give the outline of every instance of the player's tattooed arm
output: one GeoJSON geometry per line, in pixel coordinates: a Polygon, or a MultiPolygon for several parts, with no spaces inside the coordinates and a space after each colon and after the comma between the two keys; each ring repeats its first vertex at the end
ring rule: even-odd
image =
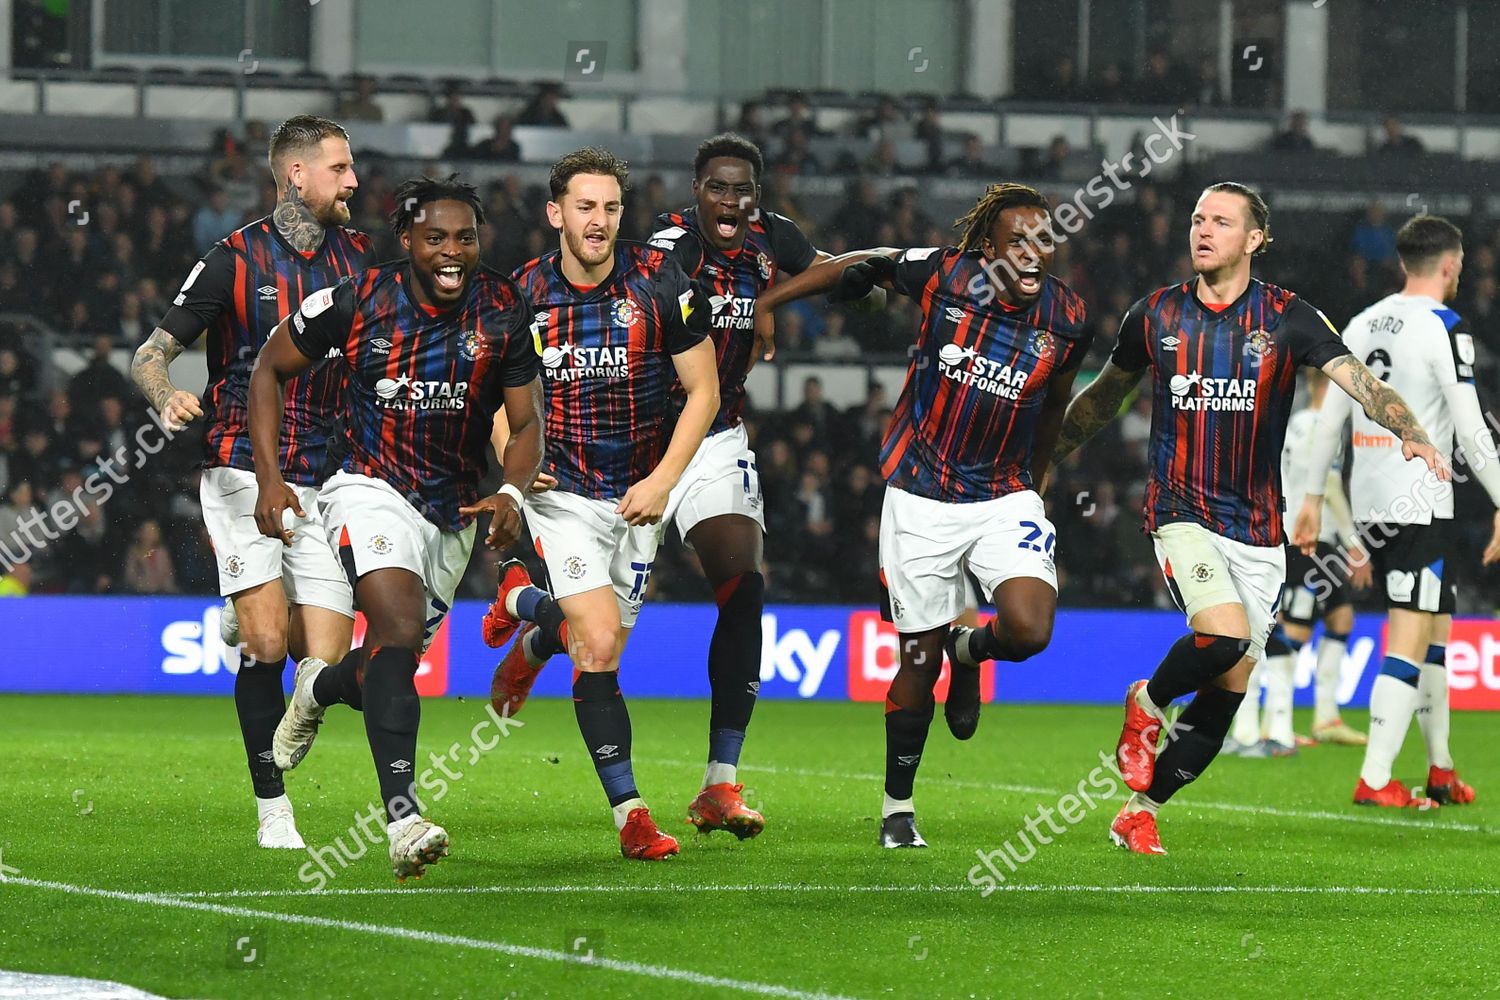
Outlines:
{"type": "Polygon", "coordinates": [[[1068,404],[1051,458],[1059,464],[1117,416],[1125,400],[1137,385],[1145,369],[1132,372],[1120,368],[1108,361],[1098,376],[1068,404]]]}
{"type": "Polygon", "coordinates": [[[157,328],[137,350],[131,364],[132,379],[153,408],[158,412],[169,429],[179,430],[202,412],[198,399],[192,393],[177,389],[170,379],[169,366],[184,350],[183,344],[162,328],[157,328]]]}
{"type": "Polygon", "coordinates": [[[288,182],[284,191],[273,213],[273,220],[279,232],[298,251],[307,253],[319,249],[324,238],[325,229],[302,198],[295,186],[288,182]]]}
{"type": "Polygon", "coordinates": [[[1421,458],[1441,481],[1452,478],[1445,457],[1439,453],[1407,404],[1391,386],[1376,377],[1353,355],[1346,354],[1328,361],[1321,369],[1356,402],[1360,404],[1368,418],[1395,434],[1402,443],[1403,456],[1408,459],[1421,458]]]}

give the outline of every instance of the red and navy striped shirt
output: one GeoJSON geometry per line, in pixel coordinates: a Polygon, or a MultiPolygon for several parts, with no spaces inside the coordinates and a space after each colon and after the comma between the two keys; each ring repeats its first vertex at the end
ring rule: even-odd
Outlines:
{"type": "Polygon", "coordinates": [[[1254,279],[1235,302],[1217,309],[1204,305],[1195,294],[1196,281],[1160,289],[1134,304],[1124,318],[1111,360],[1120,369],[1134,373],[1151,366],[1154,398],[1149,450],[1152,470],[1145,501],[1145,531],[1176,521],[1195,522],[1231,540],[1255,546],[1279,546],[1283,542],[1280,458],[1295,393],[1297,367],[1319,367],[1348,352],[1334,327],[1321,312],[1287,290],[1254,279]]]}
{"type": "Polygon", "coordinates": [[[997,299],[980,252],[938,247],[905,250],[897,260],[893,289],[914,298],[922,308],[922,320],[905,383],[896,404],[880,451],[881,470],[889,485],[924,497],[949,502],[976,502],[1032,488],[1031,465],[1036,425],[1051,377],[1080,367],[1091,341],[1083,300],[1061,281],[1049,276],[1034,304],[1012,309],[997,299]]]}
{"type": "Polygon", "coordinates": [[[483,266],[472,276],[463,303],[443,312],[421,305],[414,296],[409,261],[401,260],[370,269],[304,301],[288,329],[296,346],[307,358],[319,358],[338,350],[347,381],[349,451],[343,469],[387,482],[425,518],[443,531],[460,531],[469,521],[458,510],[477,501],[495,415],[504,403],[504,388],[527,385],[537,377],[538,359],[529,331],[531,311],[516,285],[504,276],[483,266]]]}
{"type": "MultiPolygon", "coordinates": [[[[743,246],[738,251],[726,252],[706,243],[699,231],[696,207],[677,213],[661,213],[655,222],[658,228],[649,245],[665,250],[708,296],[713,310],[711,334],[715,343],[721,395],[720,408],[708,433],[713,434],[739,425],[746,397],[745,383],[754,346],[754,312],[756,297],[774,282],[778,273],[799,274],[813,263],[818,252],[793,220],[762,209],[748,226],[743,246]]],[[[674,381],[673,400],[678,410],[685,401],[685,391],[674,381]]]]}
{"type": "MultiPolygon", "coordinates": [[[[595,499],[616,499],[652,472],[666,451],[668,422],[673,413],[668,391],[677,374],[671,357],[697,346],[708,332],[690,329],[685,316],[696,294],[686,275],[663,251],[632,242],[617,241],[613,268],[606,279],[587,291],[575,287],[562,275],[559,250],[524,264],[513,275],[536,314],[531,328],[540,354],[545,395],[545,470],[557,478],[559,489],[595,499]]],[[[696,308],[706,308],[698,294],[696,308]]]]}
{"type": "MultiPolygon", "coordinates": [[[[194,267],[159,326],[188,347],[207,329],[210,334],[207,344],[208,384],[202,400],[207,420],[204,467],[230,467],[254,472],[247,415],[249,379],[257,355],[269,333],[308,296],[370,266],[371,242],[368,236],[342,227],[329,227],[319,249],[309,256],[291,247],[268,216],[246,226],[215,244],[194,267]]],[[[287,383],[279,462],[285,480],[302,485],[319,485],[334,468],[329,449],[339,444],[344,380],[340,368],[321,360],[312,370],[287,383]]]]}

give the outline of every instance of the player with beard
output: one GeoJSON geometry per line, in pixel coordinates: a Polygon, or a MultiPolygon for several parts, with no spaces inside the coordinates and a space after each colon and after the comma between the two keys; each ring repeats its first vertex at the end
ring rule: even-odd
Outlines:
{"type": "Polygon", "coordinates": [[[886,772],[879,843],[886,848],[926,847],[914,821],[913,786],[935,708],[934,692],[947,653],[951,673],[945,715],[952,734],[966,741],[978,727],[980,695],[979,665],[985,660],[1024,661],[1047,647],[1056,610],[1055,532],[1035,487],[1046,466],[1080,365],[1091,343],[1083,300],[1049,272],[1054,252],[1049,205],[1039,191],[1020,184],[990,185],[971,212],[954,224],[963,233],[958,246],[861,252],[822,263],[770,291],[759,305],[767,310],[793,298],[834,287],[835,299],[857,299],[879,282],[918,301],[923,312],[908,374],[880,451],[881,469],[888,483],[881,520],[880,561],[887,613],[901,637],[898,669],[886,698],[886,772]],[[975,575],[997,613],[986,628],[955,625],[968,604],[966,573],[975,575]]]}
{"type": "Polygon", "coordinates": [[[302,510],[290,548],[261,535],[253,526],[254,470],[246,410],[251,370],[266,333],[310,295],[369,265],[370,240],[344,226],[350,219],[347,202],[358,186],[346,130],[328,119],[303,114],[284,121],[271,135],[268,159],[279,193],[275,211],[220,240],[193,268],[160,324],[136,353],[131,369],[135,382],[170,430],[207,416],[201,503],[218,566],[220,591],[225,597],[226,644],[241,647],[233,694],[260,819],[256,838],[261,847],[304,848],[272,751],[273,733],[285,707],[281,682],[287,654],[338,660],[350,646],[353,618],[350,588],[323,536],[316,490],[331,469],[330,452],[338,443],[343,381],[336,364],[321,363],[287,386],[279,468],[297,491],[302,510]],[[203,401],[172,384],[170,363],[206,331],[209,380],[203,401]]]}
{"type": "Polygon", "coordinates": [[[325,544],[337,548],[368,626],[364,644],[333,666],[312,658],[300,662],[291,704],[275,735],[276,763],[289,770],[303,760],[327,706],[342,703],[361,709],[387,815],[390,860],[396,877],[418,876],[448,851],[448,833],[425,817],[413,783],[421,707],[414,682],[420,655],[445,618],[472,552],[478,515],[491,514],[487,545],[507,548],[521,535],[522,489],[532,483],[541,457],[540,387],[527,302],[513,281],[479,263],[479,227],[484,221],[476,191],[453,175],[441,181],[421,177],[397,188],[392,223],[409,258],[372,268],[311,297],[268,338],[251,381],[250,427],[256,458],[256,524],[265,536],[293,545],[302,526],[288,531],[283,512],[302,513],[300,498],[266,456],[277,454],[282,422],[282,386],[333,352],[347,377],[348,455],[317,496],[324,510],[325,544]],[[494,496],[481,497],[478,488],[498,415],[503,407],[511,433],[502,456],[506,482],[494,496]]]}
{"type": "Polygon", "coordinates": [[[1251,278],[1251,258],[1269,245],[1269,210],[1258,192],[1237,183],[1221,182],[1204,189],[1191,217],[1190,248],[1196,279],[1155,291],[1133,305],[1124,318],[1111,358],[1097,378],[1070,404],[1056,449],[1060,461],[1115,417],[1145,371],[1151,369],[1154,398],[1145,521],[1167,584],[1192,629],[1172,646],[1150,680],[1132,683],[1125,698],[1125,720],[1116,751],[1121,774],[1134,793],[1110,826],[1112,842],[1140,854],[1164,854],[1156,824],[1157,810],[1185,785],[1201,775],[1220,750],[1274,624],[1285,576],[1281,458],[1299,366],[1319,368],[1399,439],[1406,459],[1420,458],[1445,478],[1445,463],[1401,397],[1350,354],[1325,316],[1294,293],[1251,278]],[[1195,695],[1159,749],[1169,704],[1192,691],[1195,695]]]}
{"type": "Polygon", "coordinates": [[[533,586],[519,560],[502,566],[500,592],[484,623],[486,641],[498,647],[524,622],[528,623],[492,678],[492,701],[501,712],[518,712],[546,658],[567,651],[576,667],[573,688],[576,719],[611,808],[624,857],[652,861],[678,853],[678,841],[659,830],[636,786],[631,763],[632,728],[619,683],[619,657],[645,598],[667,502],[717,414],[720,403],[708,301],[663,250],[617,240],[627,166],[605,149],[583,149],[564,156],[551,170],[548,221],[561,233],[560,248],[522,266],[514,275],[537,314],[532,332],[542,359],[546,401],[546,473],[556,485],[528,499],[528,519],[553,592],[533,586]],[[674,375],[685,397],[674,430],[668,431],[674,375]]]}

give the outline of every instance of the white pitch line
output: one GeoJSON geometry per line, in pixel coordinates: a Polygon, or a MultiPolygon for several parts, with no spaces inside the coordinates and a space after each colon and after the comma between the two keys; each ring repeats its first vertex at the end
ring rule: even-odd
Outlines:
{"type": "MultiPolygon", "coordinates": [[[[414,889],[388,887],[312,890],[241,890],[154,894],[159,899],[271,898],[396,895],[404,894],[414,898],[436,894],[449,895],[488,894],[603,894],[741,892],[836,893],[928,893],[981,892],[980,887],[967,884],[897,885],[812,885],[793,883],[669,886],[652,885],[461,886],[414,889]]],[[[1500,896],[1500,887],[1466,887],[1458,888],[1359,886],[1213,886],[1042,884],[1005,883],[991,888],[991,892],[1132,894],[1136,893],[1389,895],[1394,896],[1500,896]]]]}
{"type": "Polygon", "coordinates": [[[432,944],[437,944],[571,965],[600,968],[616,972],[687,983],[702,987],[805,1000],[851,1000],[838,995],[804,991],[778,985],[733,979],[663,966],[598,957],[590,958],[562,951],[407,928],[297,914],[265,911],[147,893],[133,893],[23,877],[9,877],[2,883],[64,892],[69,894],[282,923],[356,932],[432,944]]]}
{"type": "MultiPolygon", "coordinates": [[[[1248,803],[1234,803],[1185,799],[1172,808],[1174,812],[1196,808],[1261,814],[1285,818],[1303,819],[1438,831],[1500,835],[1500,829],[1471,823],[1438,821],[1383,815],[1353,815],[1331,811],[1285,809],[1248,803]]],[[[921,780],[959,787],[1018,794],[1056,796],[1076,793],[1078,788],[1064,789],[967,780],[936,776],[921,780]]],[[[884,781],[884,775],[860,773],[786,768],[768,765],[742,765],[738,770],[804,777],[814,777],[861,781],[884,781]]],[[[635,758],[637,763],[661,766],[690,766],[701,769],[701,761],[664,758],[635,758]]]]}

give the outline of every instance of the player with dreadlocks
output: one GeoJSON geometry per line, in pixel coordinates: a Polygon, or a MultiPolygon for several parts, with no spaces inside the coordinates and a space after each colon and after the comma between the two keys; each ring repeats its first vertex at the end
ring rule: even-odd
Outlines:
{"type": "Polygon", "coordinates": [[[541,390],[528,301],[514,281],[480,264],[478,232],[484,217],[474,188],[454,176],[406,181],[396,192],[392,224],[409,258],[374,267],[310,297],[268,337],[250,381],[249,423],[259,491],[254,515],[261,533],[291,543],[281,516],[287,508],[302,516],[297,494],[284,483],[276,461],[284,383],[332,354],[347,374],[348,456],[318,494],[329,542],[338,552],[368,626],[364,645],[333,666],[310,657],[299,664],[290,705],[272,743],[276,764],[289,771],[306,755],[327,706],[340,703],[361,708],[386,810],[393,872],[404,881],[448,853],[448,833],[423,817],[414,782],[420,704],[414,682],[421,654],[448,612],[474,546],[477,515],[491,514],[485,543],[494,549],[512,546],[521,533],[523,490],[533,482],[542,458],[541,390]],[[498,493],[482,498],[478,488],[501,409],[510,429],[502,460],[506,479],[498,493]]]}
{"type": "Polygon", "coordinates": [[[981,664],[985,660],[1023,661],[1043,650],[1050,640],[1056,605],[1055,534],[1036,488],[1056,440],[1075,377],[1090,344],[1082,299],[1049,272],[1054,253],[1049,205],[1039,192],[1022,184],[990,185],[972,211],[954,224],[963,233],[959,246],[864,251],[819,264],[766,294],[756,315],[763,337],[770,337],[769,306],[829,288],[838,301],[862,297],[878,284],[916,299],[923,313],[909,370],[880,451],[881,468],[887,482],[881,525],[880,562],[889,616],[901,637],[899,667],[886,698],[886,767],[880,843],[887,848],[927,846],[915,827],[912,791],[935,705],[935,691],[946,652],[952,668],[944,715],[955,738],[968,740],[978,726],[981,664]],[[993,600],[997,616],[984,628],[953,626],[965,608],[965,572],[973,573],[993,600]]]}

